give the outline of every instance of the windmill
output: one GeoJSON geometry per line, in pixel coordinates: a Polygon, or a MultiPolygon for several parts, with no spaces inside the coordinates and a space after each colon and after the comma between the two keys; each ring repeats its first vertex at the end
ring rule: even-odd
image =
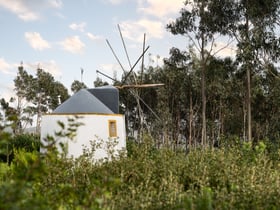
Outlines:
{"type": "Polygon", "coordinates": [[[100,74],[110,79],[115,82],[119,82],[119,85],[115,86],[117,88],[121,90],[124,89],[128,89],[128,92],[135,98],[136,102],[139,125],[137,131],[138,140],[141,140],[144,124],[144,115],[143,110],[141,106],[141,102],[157,119],[157,120],[162,121],[159,117],[145,101],[140,97],[142,87],[143,88],[149,88],[162,86],[165,85],[161,83],[153,84],[143,84],[144,61],[144,56],[147,51],[150,48],[145,46],[146,39],[146,35],[144,34],[143,46],[143,50],[141,55],[138,58],[136,62],[132,65],[129,57],[125,42],[124,41],[122,33],[119,24],[118,27],[122,43],[126,56],[130,70],[127,72],[123,66],[111,45],[109,41],[106,38],[106,41],[114,56],[116,60],[120,66],[123,71],[124,76],[122,80],[123,81],[118,81],[115,79],[105,74],[98,70],[96,70],[97,75],[100,74]],[[142,61],[140,77],[140,81],[137,80],[136,75],[133,70],[140,61],[142,61]]]}

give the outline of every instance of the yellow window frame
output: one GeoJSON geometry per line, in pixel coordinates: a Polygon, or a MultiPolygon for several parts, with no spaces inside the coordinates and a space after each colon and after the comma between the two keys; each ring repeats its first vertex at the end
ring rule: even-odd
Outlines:
{"type": "Polygon", "coordinates": [[[109,133],[109,137],[117,137],[117,125],[116,120],[109,120],[108,123],[109,133]]]}

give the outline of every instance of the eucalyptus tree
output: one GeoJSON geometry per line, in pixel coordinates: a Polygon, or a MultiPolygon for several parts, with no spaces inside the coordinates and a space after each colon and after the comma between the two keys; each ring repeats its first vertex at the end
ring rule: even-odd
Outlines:
{"type": "Polygon", "coordinates": [[[97,87],[109,85],[110,84],[106,81],[104,81],[99,77],[98,76],[94,82],[93,81],[94,87],[97,87]]]}
{"type": "Polygon", "coordinates": [[[254,88],[252,91],[252,95],[254,95],[254,99],[252,102],[252,108],[257,111],[252,113],[255,123],[254,122],[255,129],[254,133],[257,139],[263,139],[267,138],[272,141],[279,140],[280,134],[279,132],[280,128],[279,118],[280,114],[280,108],[279,104],[280,98],[280,88],[279,90],[280,83],[280,79],[279,68],[272,65],[266,67],[267,69],[260,75],[258,81],[260,88],[254,88]]]}
{"type": "Polygon", "coordinates": [[[229,136],[233,135],[242,136],[243,132],[242,122],[243,110],[243,100],[244,96],[242,94],[242,82],[240,82],[238,68],[237,63],[233,59],[229,57],[223,58],[217,58],[213,57],[209,60],[209,64],[207,67],[207,72],[206,76],[207,84],[207,92],[208,98],[207,105],[208,109],[207,116],[208,120],[209,130],[208,134],[212,137],[212,143],[219,143],[220,137],[223,136],[229,136]]]}
{"type": "MultiPolygon", "coordinates": [[[[165,121],[162,119],[162,115],[159,113],[158,106],[160,102],[160,94],[164,87],[148,87],[146,88],[139,88],[136,92],[132,93],[134,98],[134,102],[136,110],[138,110],[138,117],[136,118],[142,117],[142,119],[138,121],[140,128],[138,132],[142,132],[148,133],[153,136],[155,140],[157,140],[156,144],[159,146],[163,143],[163,138],[164,129],[163,125],[165,121]],[[141,115],[139,116],[139,109],[142,111],[141,115]]],[[[162,83],[159,75],[161,71],[162,73],[162,68],[158,66],[155,67],[149,66],[140,70],[134,77],[139,84],[155,84],[162,83]]]]}
{"type": "Polygon", "coordinates": [[[198,95],[200,95],[198,91],[200,88],[198,72],[193,69],[195,69],[192,56],[189,52],[181,50],[177,48],[172,48],[170,51],[170,57],[165,59],[164,60],[164,66],[159,74],[160,81],[166,85],[161,90],[159,96],[164,103],[165,104],[159,103],[161,116],[164,116],[169,125],[167,129],[167,133],[171,134],[172,142],[176,148],[182,140],[186,142],[186,147],[194,145],[198,142],[198,138],[202,136],[196,130],[201,130],[198,122],[197,121],[197,111],[201,104],[198,95]]]}
{"type": "Polygon", "coordinates": [[[279,14],[280,1],[278,0],[213,0],[213,14],[208,18],[216,20],[216,29],[222,34],[227,34],[235,38],[237,45],[237,60],[240,64],[240,68],[246,72],[246,101],[247,123],[247,138],[250,142],[252,139],[252,125],[251,102],[252,98],[251,94],[252,76],[255,74],[256,70],[260,70],[263,62],[267,63],[267,57],[274,61],[279,60],[279,34],[277,38],[276,30],[277,24],[279,25],[279,14]]]}
{"type": "Polygon", "coordinates": [[[247,75],[247,100],[248,132],[247,137],[250,142],[252,139],[252,130],[251,107],[251,78],[254,71],[260,67],[259,62],[261,58],[259,53],[264,47],[266,51],[274,50],[266,47],[267,44],[269,45],[273,44],[274,40],[268,40],[267,38],[272,36],[273,37],[275,36],[274,32],[274,28],[277,20],[277,14],[279,11],[279,1],[272,0],[254,1],[247,0],[245,1],[240,1],[239,7],[238,11],[240,15],[239,24],[237,24],[238,28],[233,31],[237,41],[238,41],[238,52],[237,57],[242,65],[242,67],[246,69],[247,75]],[[265,43],[268,41],[272,41],[271,43],[265,43]]]}
{"type": "Polygon", "coordinates": [[[37,123],[36,127],[38,132],[40,124],[40,118],[42,114],[54,109],[62,102],[66,100],[69,96],[67,88],[65,88],[63,84],[55,80],[51,74],[47,72],[42,69],[38,68],[34,77],[31,73],[30,75],[23,67],[24,66],[19,66],[18,70],[18,74],[14,80],[15,90],[16,95],[18,99],[17,108],[18,112],[18,116],[24,116],[24,112],[29,114],[31,119],[35,114],[37,117],[37,123]]]}
{"type": "Polygon", "coordinates": [[[27,105],[27,101],[29,101],[30,97],[29,93],[33,92],[34,89],[32,87],[34,80],[33,76],[28,74],[26,70],[25,71],[23,67],[21,64],[18,68],[18,72],[16,77],[14,80],[14,84],[15,88],[16,98],[13,98],[11,102],[15,102],[16,103],[15,107],[16,111],[15,115],[18,122],[16,123],[15,124],[15,133],[21,133],[22,131],[22,124],[24,123],[24,119],[31,124],[32,124],[33,120],[32,115],[32,108],[31,108],[27,105]]]}
{"type": "Polygon", "coordinates": [[[87,88],[86,84],[77,80],[74,80],[71,85],[71,91],[75,93],[79,91],[81,89],[87,88]]]}
{"type": "Polygon", "coordinates": [[[187,37],[190,41],[189,45],[193,47],[197,51],[199,55],[199,69],[198,69],[201,73],[201,88],[202,108],[202,112],[201,114],[202,118],[201,141],[202,146],[207,144],[206,119],[206,81],[205,76],[209,58],[215,54],[214,50],[215,42],[217,37],[215,36],[217,31],[216,22],[212,17],[213,10],[217,11],[213,2],[208,0],[194,0],[188,1],[188,0],[184,2],[185,7],[181,9],[180,14],[181,16],[176,19],[175,21],[168,24],[167,28],[171,33],[175,35],[179,34],[187,37]]]}

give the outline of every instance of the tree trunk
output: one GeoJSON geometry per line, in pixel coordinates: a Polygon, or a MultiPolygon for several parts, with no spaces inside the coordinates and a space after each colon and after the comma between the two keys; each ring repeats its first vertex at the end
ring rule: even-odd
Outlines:
{"type": "Polygon", "coordinates": [[[192,126],[193,122],[192,124],[193,116],[193,110],[192,97],[192,93],[190,89],[190,99],[189,97],[190,101],[190,105],[189,110],[190,108],[189,113],[189,135],[188,146],[187,145],[186,143],[186,150],[188,149],[187,147],[191,147],[192,145],[192,126]]]}
{"type": "MultiPolygon", "coordinates": [[[[247,105],[247,136],[248,134],[247,138],[249,139],[246,140],[251,141],[252,139],[252,131],[251,124],[252,126],[251,117],[251,61],[249,60],[250,61],[246,61],[246,65],[247,83],[247,101],[246,99],[247,105]]],[[[249,42],[250,44],[249,32],[250,34],[249,27],[249,19],[247,15],[246,16],[246,40],[246,44],[250,45],[249,42]]],[[[246,53],[248,53],[247,51],[246,53]]],[[[251,53],[250,51],[249,53],[251,53]]]]}
{"type": "Polygon", "coordinates": [[[205,146],[206,146],[206,117],[206,102],[205,85],[205,67],[203,67],[202,70],[202,82],[201,80],[202,84],[202,145],[205,146]]]}
{"type": "Polygon", "coordinates": [[[201,38],[202,42],[201,40],[201,83],[202,109],[202,125],[201,138],[201,142],[204,147],[205,147],[207,143],[206,130],[206,89],[206,84],[205,77],[206,67],[205,50],[205,37],[204,33],[202,33],[201,38]]]}
{"type": "Polygon", "coordinates": [[[247,112],[246,108],[247,102],[245,104],[245,99],[244,97],[244,101],[242,105],[243,109],[243,141],[246,141],[246,124],[247,112]]]}
{"type": "Polygon", "coordinates": [[[248,122],[247,129],[247,133],[248,131],[247,135],[248,141],[251,141],[252,140],[252,136],[251,119],[251,80],[250,69],[251,68],[247,67],[247,124],[248,122]]]}

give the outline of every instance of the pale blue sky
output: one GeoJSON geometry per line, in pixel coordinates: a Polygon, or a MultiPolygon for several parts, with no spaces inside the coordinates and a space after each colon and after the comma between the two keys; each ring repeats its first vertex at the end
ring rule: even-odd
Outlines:
{"type": "Polygon", "coordinates": [[[51,73],[68,88],[75,79],[80,80],[80,68],[84,69],[83,81],[91,88],[96,77],[96,68],[111,76],[115,70],[119,77],[122,72],[106,43],[106,39],[108,39],[124,65],[128,68],[121,42],[117,26],[118,23],[122,30],[132,63],[134,63],[142,51],[142,46],[143,34],[146,33],[147,39],[147,45],[151,46],[147,53],[145,65],[148,65],[148,53],[155,57],[159,54],[161,58],[168,56],[169,49],[173,46],[179,45],[178,39],[166,31],[165,26],[172,19],[179,15],[179,11],[183,4],[183,0],[71,0],[0,0],[0,24],[2,28],[0,36],[0,97],[7,97],[11,95],[13,88],[13,80],[16,75],[18,65],[23,61],[24,68],[30,73],[34,73],[38,65],[45,70],[51,73]]]}
{"type": "MultiPolygon", "coordinates": [[[[0,24],[2,28],[0,36],[0,98],[11,96],[13,91],[13,80],[16,75],[18,65],[23,61],[24,68],[33,75],[38,65],[49,72],[69,89],[72,81],[81,79],[80,68],[84,69],[83,81],[89,87],[93,87],[93,82],[96,78],[96,69],[112,76],[115,70],[120,77],[122,72],[106,43],[106,39],[108,39],[119,57],[123,65],[128,69],[128,64],[116,24],[120,25],[132,64],[141,56],[143,36],[146,32],[146,45],[150,46],[145,58],[145,66],[149,65],[149,53],[155,58],[159,55],[161,59],[168,56],[170,48],[174,46],[184,48],[188,45],[186,38],[174,36],[166,31],[165,27],[167,23],[179,16],[179,12],[183,5],[184,0],[0,0],[0,24]]],[[[139,64],[135,69],[139,71],[139,64]]]]}

